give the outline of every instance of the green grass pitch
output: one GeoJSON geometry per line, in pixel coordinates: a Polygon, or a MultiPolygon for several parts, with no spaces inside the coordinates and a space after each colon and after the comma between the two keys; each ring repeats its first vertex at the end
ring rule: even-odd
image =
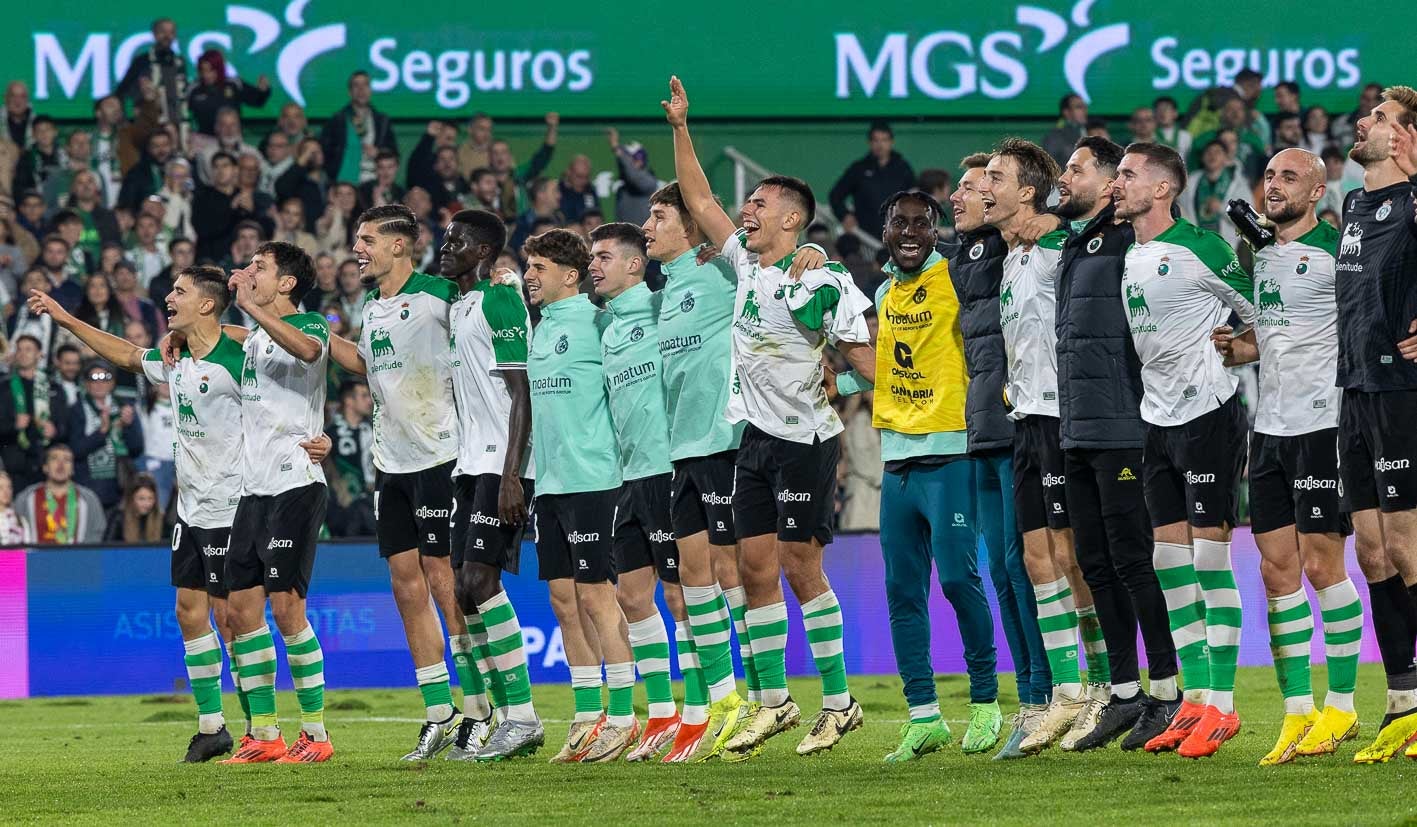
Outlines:
{"type": "MultiPolygon", "coordinates": [[[[1417,763],[1400,757],[1386,766],[1352,765],[1356,743],[1345,744],[1339,755],[1264,770],[1255,765],[1276,737],[1283,708],[1270,669],[1241,669],[1236,694],[1243,725],[1241,734],[1212,759],[1198,761],[1109,750],[1072,756],[1053,750],[1032,759],[1002,763],[958,752],[967,693],[963,676],[939,677],[940,699],[956,735],[955,746],[910,765],[883,765],[880,758],[894,746],[905,711],[896,676],[855,676],[851,686],[866,710],[866,725],[827,755],[803,759],[792,752],[805,727],[776,738],[758,758],[743,764],[579,766],[546,764],[564,736],[572,706],[569,686],[538,686],[536,700],[547,725],[548,745],[536,757],[492,766],[442,761],[408,765],[397,759],[414,744],[422,709],[415,689],[329,691],[327,721],[337,751],[332,764],[314,766],[178,765],[196,721],[190,698],[136,696],[0,701],[0,821],[92,824],[459,823],[736,824],[740,823],[1019,824],[1365,824],[1417,823],[1417,763]]],[[[1384,683],[1378,666],[1363,666],[1359,677],[1360,744],[1371,740],[1380,717],[1384,683]]],[[[802,678],[791,685],[807,719],[818,708],[818,682],[802,678]]],[[[295,697],[284,692],[278,701],[288,739],[297,732],[295,697]]],[[[1014,699],[1011,679],[1002,680],[1006,712],[1014,699]]],[[[1322,700],[1323,669],[1315,668],[1314,681],[1322,700]]],[[[227,696],[227,710],[238,710],[234,696],[227,696]]]]}

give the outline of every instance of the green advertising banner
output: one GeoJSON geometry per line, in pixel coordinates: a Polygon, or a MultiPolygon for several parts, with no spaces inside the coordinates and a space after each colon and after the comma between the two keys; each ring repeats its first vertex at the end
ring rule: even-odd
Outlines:
{"type": "Polygon", "coordinates": [[[883,116],[1052,116],[1063,93],[1078,92],[1099,112],[1117,114],[1167,93],[1185,102],[1198,90],[1229,82],[1246,65],[1263,73],[1267,87],[1291,79],[1303,88],[1304,102],[1346,112],[1364,81],[1395,83],[1416,81],[1408,47],[1417,33],[1417,17],[1399,3],[1359,0],[1322,10],[1240,0],[1151,3],[1092,0],[1023,3],[929,2],[838,0],[628,5],[559,0],[525,3],[335,0],[160,3],[65,0],[42,11],[12,8],[0,52],[0,77],[29,82],[37,109],[57,116],[88,117],[92,100],[116,87],[134,54],[148,47],[152,17],[175,14],[180,47],[192,63],[205,48],[222,48],[230,66],[249,82],[266,74],[276,92],[263,115],[292,99],[318,118],[344,105],[346,77],[359,68],[371,73],[377,107],[393,116],[420,118],[485,110],[498,116],[537,116],[551,109],[573,117],[655,117],[671,72],[685,79],[696,116],[760,118],[883,116]]]}

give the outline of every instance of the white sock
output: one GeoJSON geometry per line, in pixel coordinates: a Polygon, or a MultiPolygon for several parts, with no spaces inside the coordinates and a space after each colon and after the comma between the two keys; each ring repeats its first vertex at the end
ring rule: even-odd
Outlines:
{"type": "Polygon", "coordinates": [[[1153,679],[1150,684],[1150,695],[1154,698],[1164,701],[1173,701],[1177,699],[1178,695],[1178,690],[1176,676],[1160,679],[1153,679]]]}

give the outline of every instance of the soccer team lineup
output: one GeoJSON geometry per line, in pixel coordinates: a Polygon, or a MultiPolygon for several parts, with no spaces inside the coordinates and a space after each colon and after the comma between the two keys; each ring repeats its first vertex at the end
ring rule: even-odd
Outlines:
{"type": "Polygon", "coordinates": [[[904,697],[894,698],[900,740],[864,760],[897,764],[951,749],[983,761],[1114,750],[1210,759],[1240,732],[1242,713],[1267,720],[1261,767],[1323,760],[1375,764],[1417,758],[1417,203],[1417,90],[1393,85],[1358,124],[1349,158],[1362,167],[1362,185],[1343,198],[1339,228],[1316,217],[1327,185],[1324,159],[1304,147],[1282,149],[1263,168],[1261,203],[1228,202],[1244,250],[1179,215],[1188,165],[1170,145],[1081,136],[1063,165],[1038,144],[1011,137],[966,158],[948,204],[917,188],[895,192],[880,208],[886,279],[871,296],[818,244],[801,244],[818,202],[809,184],[788,174],[763,177],[736,212],[715,197],[691,139],[689,91],[674,77],[661,104],[673,141],[673,182],[652,193],[647,221],[531,234],[523,274],[496,265],[510,241],[504,217],[476,208],[454,213],[436,255],[440,276],[416,270],[419,219],[402,203],[373,206],[358,216],[351,249],[366,296],[357,341],[336,335],[324,314],[300,310],[316,279],[314,260],[296,244],[269,240],[231,270],[198,263],[174,273],[165,339],[147,348],[80,320],[45,290],[21,298],[115,367],[170,387],[176,410],[177,514],[170,563],[195,728],[188,744],[149,738],[142,750],[191,763],[340,763],[341,727],[325,719],[325,656],[306,609],[326,507],[326,377],[330,363],[365,379],[373,396],[374,529],[426,715],[403,761],[765,763],[770,741],[795,741],[796,756],[860,751],[867,717],[843,655],[851,633],[826,571],[843,428],[834,402],[860,394],[881,442],[880,538],[890,639],[904,697]],[[502,580],[519,572],[524,537],[560,629],[575,707],[570,721],[547,716],[529,676],[523,631],[502,580]],[[1236,692],[1242,613],[1266,613],[1282,714],[1236,692]],[[1230,550],[1244,471],[1266,602],[1240,593],[1230,550]],[[931,635],[958,637],[967,667],[967,706],[940,697],[931,635]],[[1365,623],[1375,635],[1386,685],[1380,720],[1359,719],[1358,706],[1379,696],[1377,672],[1359,669],[1365,623]],[[821,692],[788,679],[788,638],[807,641],[821,692]],[[1019,704],[1001,706],[994,611],[1014,665],[1019,704]],[[1258,394],[1251,427],[1231,367],[1258,363],[1258,394]],[[276,676],[288,677],[299,713],[277,709],[276,676]],[[998,600],[992,609],[978,567],[982,540],[998,600]],[[954,613],[932,618],[928,603],[937,586],[954,613]],[[1353,583],[1344,556],[1351,541],[1366,584],[1353,583]],[[1320,639],[1326,685],[1319,687],[1310,652],[1320,639]],[[644,282],[649,261],[665,274],[662,290],[644,282]],[[233,304],[251,325],[222,324],[233,304]]]}

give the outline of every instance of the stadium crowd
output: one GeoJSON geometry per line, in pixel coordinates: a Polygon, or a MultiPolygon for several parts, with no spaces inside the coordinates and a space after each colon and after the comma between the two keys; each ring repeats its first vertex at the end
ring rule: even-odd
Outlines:
{"type": "MultiPolygon", "coordinates": [[[[199,262],[240,268],[264,240],[290,241],[314,257],[318,280],[302,309],[323,314],[338,335],[357,337],[365,293],[351,249],[356,216],[368,208],[401,202],[421,222],[414,254],[419,271],[438,274],[438,252],[449,218],[461,208],[486,208],[505,219],[511,244],[497,266],[521,271],[523,242],[551,228],[569,228],[584,236],[609,219],[641,224],[660,183],[642,146],[606,129],[616,162],[613,195],[602,198],[589,157],[557,155],[559,116],[547,112],[542,145],[525,161],[515,158],[489,115],[476,112],[462,124],[433,120],[411,149],[400,147],[389,117],[380,111],[365,72],[348,77],[348,104],[334,113],[308,113],[293,102],[269,112],[270,83],[230,76],[221,51],[212,48],[190,70],[180,58],[153,66],[143,54],[112,94],[94,102],[92,123],[63,125],[34,108],[26,83],[15,79],[4,88],[5,129],[0,132],[0,353],[0,543],[159,542],[175,522],[173,447],[177,414],[166,386],[115,369],[45,316],[31,315],[22,299],[34,288],[50,294],[81,320],[147,347],[166,334],[166,301],[176,271],[199,262]],[[269,126],[247,126],[253,116],[269,126]]],[[[1259,74],[1245,69],[1230,87],[1212,89],[1187,102],[1162,97],[1134,109],[1124,125],[1096,117],[1076,94],[1061,100],[1057,125],[1040,142],[1062,164],[1084,134],[1168,144],[1187,158],[1191,183],[1178,201],[1182,214],[1200,227],[1218,232],[1247,255],[1224,208],[1231,198],[1251,200],[1268,159],[1286,147],[1305,147],[1323,157],[1329,185],[1319,216],[1337,227],[1343,195],[1361,184],[1362,169],[1347,158],[1356,122],[1378,104],[1382,86],[1365,85],[1350,112],[1332,113],[1304,104],[1299,86],[1283,82],[1265,94],[1259,74]]],[[[888,123],[870,125],[867,154],[849,164],[829,193],[833,226],[818,222],[806,234],[846,267],[868,297],[885,279],[879,207],[892,192],[915,187],[947,203],[955,177],[939,158],[919,170],[896,150],[888,123]]],[[[330,361],[326,431],[333,447],[325,466],[333,478],[328,536],[361,537],[373,535],[372,399],[364,383],[330,361]]],[[[882,466],[869,393],[835,400],[847,429],[838,474],[837,529],[877,530],[882,466]]],[[[1245,399],[1254,399],[1253,366],[1240,368],[1245,399]]],[[[170,20],[153,25],[160,45],[176,37],[170,20]]],[[[233,304],[228,320],[249,325],[233,304]]],[[[941,237],[953,236],[945,210],[941,237]]],[[[662,286],[654,265],[646,281],[662,286]]]]}

